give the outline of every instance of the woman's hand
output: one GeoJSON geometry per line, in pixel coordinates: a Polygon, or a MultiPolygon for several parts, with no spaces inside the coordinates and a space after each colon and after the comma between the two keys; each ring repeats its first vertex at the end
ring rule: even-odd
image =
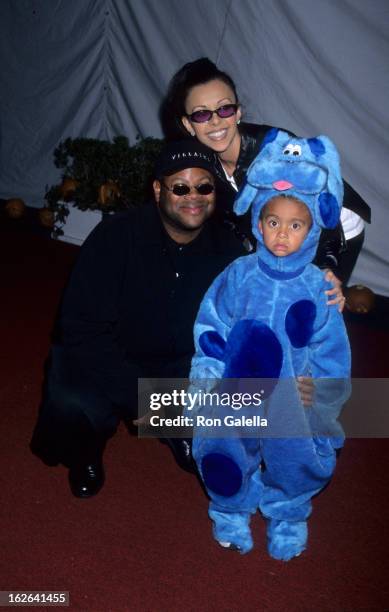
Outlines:
{"type": "Polygon", "coordinates": [[[342,283],[330,269],[325,270],[325,279],[333,284],[333,289],[328,290],[324,291],[329,298],[327,302],[328,305],[334,305],[339,304],[338,308],[339,312],[342,312],[344,308],[346,299],[342,291],[342,283]]]}

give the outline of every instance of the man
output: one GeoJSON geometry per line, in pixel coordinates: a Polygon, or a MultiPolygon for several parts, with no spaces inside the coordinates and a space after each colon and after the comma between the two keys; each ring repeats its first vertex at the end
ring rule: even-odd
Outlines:
{"type": "MultiPolygon", "coordinates": [[[[246,252],[234,234],[215,220],[214,165],[212,153],[194,139],[166,144],[157,162],[153,186],[155,202],[112,217],[100,223],[85,242],[65,293],[59,316],[59,341],[52,348],[44,398],[32,442],[32,450],[51,466],[61,462],[69,467],[69,479],[72,492],[77,497],[90,497],[99,491],[104,482],[103,453],[108,438],[114,434],[121,418],[132,419],[137,417],[137,378],[186,378],[194,350],[192,332],[194,321],[203,295],[216,276],[233,260],[246,252]]],[[[190,454],[181,454],[185,440],[169,441],[176,454],[189,464],[190,454]]]]}

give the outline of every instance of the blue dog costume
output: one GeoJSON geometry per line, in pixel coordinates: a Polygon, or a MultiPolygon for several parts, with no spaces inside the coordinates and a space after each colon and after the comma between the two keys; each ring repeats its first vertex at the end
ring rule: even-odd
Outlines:
{"type": "Polygon", "coordinates": [[[255,430],[255,437],[245,437],[238,434],[221,437],[205,436],[195,429],[192,452],[210,499],[209,514],[214,524],[214,538],[221,543],[248,553],[253,545],[249,524],[251,516],[258,508],[267,520],[268,551],[274,558],[288,560],[305,549],[307,538],[306,520],[311,512],[311,498],[329,482],[335,466],[335,449],[343,443],[342,431],[336,424],[336,417],[349,394],[350,350],[343,319],[336,307],[327,307],[325,291],[329,286],[320,270],[311,263],[316,250],[321,228],[334,228],[339,220],[343,191],[338,155],[333,143],[326,137],[299,139],[274,128],[268,134],[258,155],[249,168],[246,181],[235,202],[235,212],[242,215],[252,206],[252,229],[259,242],[257,253],[237,259],[217,277],[203,299],[194,328],[196,352],[192,362],[190,377],[193,388],[209,390],[209,381],[216,379],[227,389],[229,379],[269,379],[262,408],[273,427],[271,435],[255,430]],[[263,206],[272,198],[281,194],[296,198],[305,203],[311,213],[312,225],[299,250],[285,257],[276,257],[264,245],[258,223],[263,206]],[[308,410],[302,406],[295,380],[299,374],[316,378],[314,407],[308,410]]]}

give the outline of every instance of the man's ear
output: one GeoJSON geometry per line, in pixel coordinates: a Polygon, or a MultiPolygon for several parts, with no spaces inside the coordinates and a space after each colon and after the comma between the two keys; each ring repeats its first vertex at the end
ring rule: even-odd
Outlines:
{"type": "Polygon", "coordinates": [[[195,133],[188,118],[186,116],[182,116],[181,119],[182,123],[184,126],[184,127],[191,136],[194,136],[195,134],[195,133]]]}
{"type": "Polygon", "coordinates": [[[259,219],[258,226],[260,232],[263,236],[263,230],[262,221],[263,220],[259,219]]]}
{"type": "Polygon", "coordinates": [[[161,186],[161,182],[157,179],[153,181],[153,188],[155,200],[158,204],[160,199],[161,186]]]}
{"type": "Polygon", "coordinates": [[[237,111],[236,116],[237,123],[239,123],[239,120],[240,122],[242,115],[241,106],[239,103],[237,111]]]}

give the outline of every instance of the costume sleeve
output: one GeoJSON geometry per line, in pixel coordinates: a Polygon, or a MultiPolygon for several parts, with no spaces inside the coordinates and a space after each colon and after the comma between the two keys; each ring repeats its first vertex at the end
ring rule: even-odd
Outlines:
{"type": "Polygon", "coordinates": [[[326,304],[327,297],[325,291],[332,288],[332,284],[323,279],[323,283],[319,290],[319,296],[317,302],[317,313],[312,336],[309,344],[310,354],[311,373],[314,378],[330,377],[339,378],[346,378],[350,377],[351,361],[350,346],[342,314],[335,308],[326,304]]]}
{"type": "Polygon", "coordinates": [[[350,378],[351,372],[351,360],[350,347],[342,314],[335,308],[326,304],[324,292],[327,287],[323,287],[318,302],[318,307],[316,323],[309,347],[310,355],[310,366],[315,388],[314,401],[310,416],[312,428],[316,435],[322,435],[332,437],[333,445],[337,447],[342,445],[343,437],[343,432],[338,420],[343,405],[350,396],[351,388],[350,378]]]}
{"type": "Polygon", "coordinates": [[[236,262],[232,262],[214,281],[202,300],[195,323],[194,330],[195,354],[192,360],[190,379],[192,383],[208,389],[213,387],[212,380],[222,378],[225,367],[224,354],[226,342],[231,329],[237,285],[236,278],[236,262]]]}
{"type": "Polygon", "coordinates": [[[118,405],[124,405],[129,401],[130,385],[133,384],[134,370],[126,360],[125,352],[119,345],[116,339],[116,333],[121,290],[128,258],[129,243],[131,236],[127,224],[113,219],[101,222],[84,243],[64,294],[59,320],[61,340],[64,348],[86,374],[91,377],[110,399],[118,405]]]}

